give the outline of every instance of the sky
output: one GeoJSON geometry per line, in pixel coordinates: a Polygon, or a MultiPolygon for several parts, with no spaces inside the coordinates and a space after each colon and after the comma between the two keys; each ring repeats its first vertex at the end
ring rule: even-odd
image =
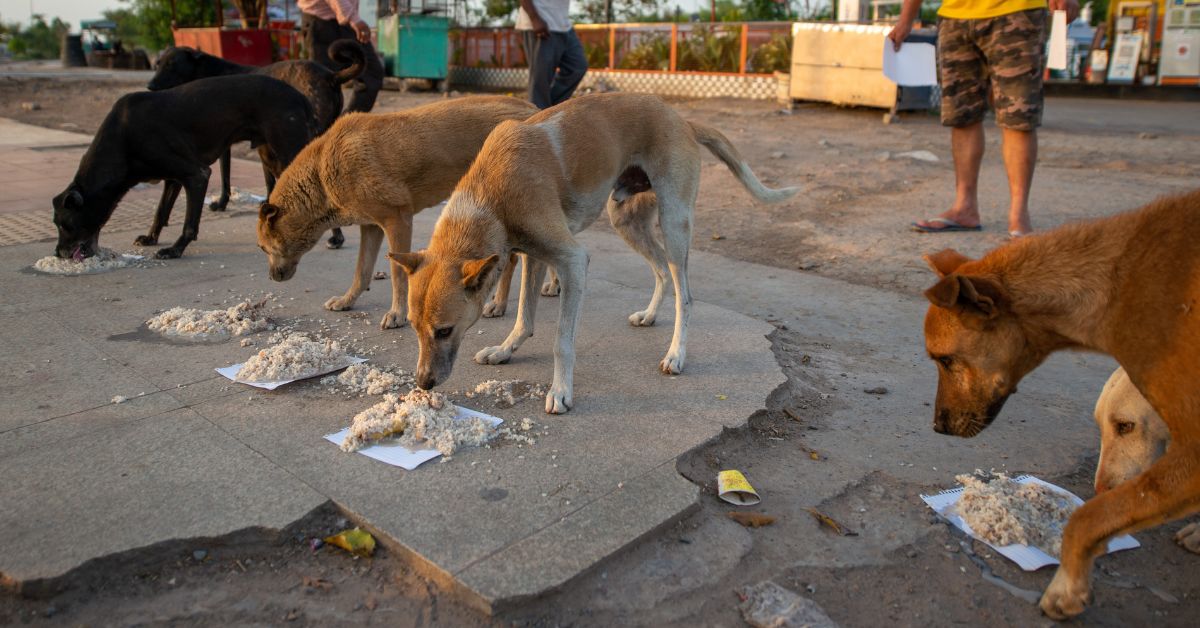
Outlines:
{"type": "MultiPolygon", "coordinates": [[[[0,20],[6,23],[13,22],[28,23],[32,4],[33,12],[44,14],[48,20],[54,17],[59,17],[70,23],[74,31],[78,31],[80,20],[101,18],[105,9],[119,8],[123,4],[116,0],[0,0],[0,20]]],[[[669,5],[678,5],[686,11],[694,11],[699,6],[708,7],[708,0],[667,0],[669,5]]]]}
{"type": "Polygon", "coordinates": [[[6,23],[19,22],[26,25],[29,21],[31,3],[34,13],[44,14],[48,20],[58,16],[71,24],[73,30],[78,30],[80,20],[101,18],[103,10],[121,7],[117,0],[0,0],[0,20],[6,23]]]}

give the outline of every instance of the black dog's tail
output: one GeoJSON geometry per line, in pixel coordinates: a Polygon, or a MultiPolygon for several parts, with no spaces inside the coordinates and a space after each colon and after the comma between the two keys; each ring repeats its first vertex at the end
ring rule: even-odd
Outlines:
{"type": "Polygon", "coordinates": [[[339,86],[358,77],[366,67],[366,58],[364,50],[358,42],[352,39],[341,39],[332,43],[328,50],[330,58],[340,64],[350,64],[345,68],[333,74],[333,85],[339,86]]]}

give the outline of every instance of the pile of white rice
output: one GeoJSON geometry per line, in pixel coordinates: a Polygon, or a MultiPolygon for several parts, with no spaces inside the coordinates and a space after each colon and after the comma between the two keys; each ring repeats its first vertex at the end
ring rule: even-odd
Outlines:
{"type": "Polygon", "coordinates": [[[328,386],[341,386],[346,392],[360,396],[365,395],[379,395],[387,393],[396,393],[413,388],[415,381],[412,376],[398,369],[391,370],[374,367],[364,364],[357,364],[349,367],[336,376],[332,375],[321,380],[321,384],[328,386]]]}
{"type": "Polygon", "coordinates": [[[198,340],[241,336],[261,331],[274,329],[274,325],[264,312],[266,300],[255,303],[244,301],[224,310],[201,310],[189,308],[175,307],[161,313],[145,322],[149,329],[166,336],[198,340]]]}
{"type": "Polygon", "coordinates": [[[416,389],[401,397],[391,394],[385,395],[384,400],[355,416],[349,432],[341,446],[343,451],[352,452],[387,438],[395,438],[402,445],[411,449],[435,448],[445,456],[452,456],[460,446],[480,446],[494,436],[495,430],[487,421],[474,417],[455,419],[457,409],[443,394],[416,389]]]}
{"type": "Polygon", "coordinates": [[[547,389],[542,386],[520,380],[493,380],[485,381],[477,385],[473,391],[467,391],[463,393],[465,397],[472,398],[483,396],[492,397],[495,404],[500,407],[512,407],[517,403],[526,399],[543,399],[547,393],[547,389]]]}
{"type": "Polygon", "coordinates": [[[1018,483],[999,472],[989,481],[974,475],[958,475],[955,480],[965,487],[954,508],[975,534],[995,546],[1018,544],[1040,548],[1051,556],[1058,557],[1061,552],[1062,533],[1069,518],[1078,505],[1068,495],[1034,482],[1018,483]]]}
{"type": "Polygon", "coordinates": [[[302,333],[292,333],[277,344],[260,351],[245,362],[236,375],[236,380],[244,382],[268,382],[299,379],[349,365],[349,357],[338,342],[332,339],[314,340],[302,333]]]}
{"type": "Polygon", "coordinates": [[[33,266],[37,271],[49,274],[68,275],[78,275],[104,272],[128,266],[136,259],[132,257],[127,257],[122,254],[107,248],[99,248],[95,255],[76,261],[72,259],[53,256],[44,257],[36,261],[33,266]]]}

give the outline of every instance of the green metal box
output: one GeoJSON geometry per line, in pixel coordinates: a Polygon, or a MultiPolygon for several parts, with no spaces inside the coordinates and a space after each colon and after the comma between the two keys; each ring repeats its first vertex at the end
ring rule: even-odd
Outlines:
{"type": "Polygon", "coordinates": [[[451,22],[447,17],[427,15],[392,15],[380,19],[378,25],[378,47],[384,58],[386,74],[393,77],[444,80],[448,73],[449,27],[451,22]]]}

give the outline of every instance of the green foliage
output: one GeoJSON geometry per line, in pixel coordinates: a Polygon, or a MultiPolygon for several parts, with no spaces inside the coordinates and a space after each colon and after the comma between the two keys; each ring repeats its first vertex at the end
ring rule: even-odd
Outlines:
{"type": "MultiPolygon", "coordinates": [[[[619,22],[649,22],[676,21],[671,8],[666,6],[663,0],[612,0],[614,21],[619,22]]],[[[576,18],[578,22],[589,23],[607,23],[606,0],[581,0],[574,4],[577,13],[576,18]]]]}
{"type": "Polygon", "coordinates": [[[718,26],[696,26],[685,36],[681,33],[677,48],[677,69],[681,71],[737,72],[740,53],[740,29],[718,26]]]}
{"type": "Polygon", "coordinates": [[[53,59],[59,57],[63,36],[70,31],[70,26],[57,17],[48,25],[43,15],[34,14],[28,26],[22,29],[17,24],[8,25],[4,29],[9,36],[8,49],[15,59],[53,59]]]}
{"type": "Polygon", "coordinates": [[[773,36],[771,40],[755,49],[748,60],[748,72],[768,74],[775,72],[788,72],[791,66],[793,38],[789,34],[781,33],[773,36]]]}
{"type": "MultiPolygon", "coordinates": [[[[125,42],[128,48],[130,44],[143,47],[149,50],[157,51],[173,44],[171,4],[168,0],[119,0],[130,6],[103,12],[104,17],[117,23],[117,36],[125,42]]],[[[177,25],[181,27],[214,26],[216,22],[215,3],[211,0],[176,0],[177,25]]]]}
{"type": "Polygon", "coordinates": [[[620,61],[619,65],[620,69],[641,70],[668,70],[670,55],[670,36],[656,33],[640,37],[639,43],[631,48],[620,61]]]}
{"type": "Polygon", "coordinates": [[[519,7],[519,0],[483,0],[484,14],[489,18],[496,18],[498,19],[507,18],[515,12],[519,7]]]}

